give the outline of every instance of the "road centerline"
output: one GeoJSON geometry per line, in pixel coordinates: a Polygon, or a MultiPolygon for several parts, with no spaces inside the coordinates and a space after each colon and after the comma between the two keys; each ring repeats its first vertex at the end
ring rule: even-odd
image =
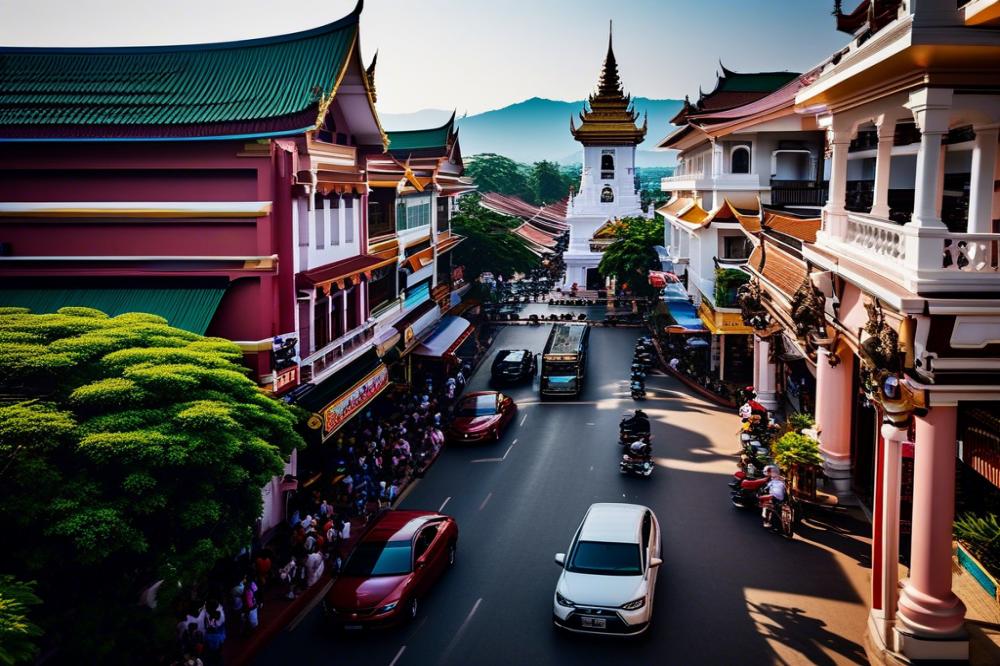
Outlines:
{"type": "Polygon", "coordinates": [[[443,511],[444,507],[447,505],[451,498],[451,495],[444,500],[440,506],[438,511],[439,513],[443,511]]]}
{"type": "Polygon", "coordinates": [[[390,662],[389,666],[395,666],[405,651],[406,649],[406,645],[402,645],[396,654],[392,661],[390,662]]]}
{"type": "Polygon", "coordinates": [[[491,491],[486,497],[481,504],[478,511],[482,511],[485,507],[488,502],[491,498],[493,494],[491,491]]]}

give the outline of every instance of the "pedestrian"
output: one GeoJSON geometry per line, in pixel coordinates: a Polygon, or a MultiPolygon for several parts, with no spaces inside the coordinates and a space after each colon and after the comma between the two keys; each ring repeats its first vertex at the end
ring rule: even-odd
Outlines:
{"type": "Polygon", "coordinates": [[[246,622],[249,631],[252,632],[259,626],[259,611],[260,605],[257,598],[258,585],[244,576],[244,592],[243,599],[246,622]]]}
{"type": "Polygon", "coordinates": [[[269,550],[263,550],[258,555],[255,561],[256,578],[259,586],[263,587],[269,579],[273,564],[271,553],[269,550]]]}
{"type": "Polygon", "coordinates": [[[306,574],[305,587],[308,588],[315,584],[320,578],[324,570],[324,562],[322,554],[319,549],[315,549],[305,558],[305,566],[306,574]]]}
{"type": "Polygon", "coordinates": [[[220,604],[216,601],[212,600],[206,606],[205,642],[206,646],[206,655],[210,658],[213,663],[221,663],[220,655],[222,646],[226,638],[225,614],[220,604]]]}

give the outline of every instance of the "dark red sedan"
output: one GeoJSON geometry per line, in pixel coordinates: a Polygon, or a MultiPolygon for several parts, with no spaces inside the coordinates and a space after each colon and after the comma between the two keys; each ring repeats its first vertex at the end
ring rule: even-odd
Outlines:
{"type": "Polygon", "coordinates": [[[453,420],[448,431],[449,439],[454,442],[474,442],[486,440],[498,441],[501,433],[517,412],[517,405],[510,397],[495,391],[469,393],[456,404],[453,420]]]}
{"type": "Polygon", "coordinates": [[[324,607],[330,620],[347,630],[411,620],[418,615],[419,602],[439,576],[455,562],[458,534],[457,523],[450,517],[433,512],[417,511],[388,511],[379,517],[358,543],[324,599],[324,607]]]}

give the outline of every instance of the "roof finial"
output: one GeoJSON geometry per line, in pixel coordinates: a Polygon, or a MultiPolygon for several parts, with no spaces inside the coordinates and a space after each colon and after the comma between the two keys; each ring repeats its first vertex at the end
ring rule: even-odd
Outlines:
{"type": "Polygon", "coordinates": [[[376,51],[371,62],[366,70],[366,76],[369,86],[370,95],[373,103],[377,102],[377,98],[375,82],[375,75],[378,51],[376,51]]]}
{"type": "Polygon", "coordinates": [[[613,44],[613,20],[609,19],[609,48],[608,46],[609,54],[612,50],[613,44]]]}

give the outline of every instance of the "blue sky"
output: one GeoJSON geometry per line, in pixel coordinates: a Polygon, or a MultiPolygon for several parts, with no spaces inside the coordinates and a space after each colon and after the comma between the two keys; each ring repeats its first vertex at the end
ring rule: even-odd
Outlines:
{"type": "MultiPolygon", "coordinates": [[[[368,0],[362,18],[362,48],[367,60],[378,47],[379,110],[395,114],[427,108],[456,108],[461,112],[477,113],[535,96],[566,100],[581,99],[594,88],[606,47],[609,18],[615,22],[615,50],[626,88],[637,97],[678,98],[712,87],[720,58],[727,67],[738,71],[782,70],[803,71],[841,47],[849,37],[834,31],[831,0],[368,0]]],[[[227,40],[282,33],[312,27],[340,17],[354,6],[354,0],[0,0],[0,45],[69,45],[184,43],[227,40]]]]}

